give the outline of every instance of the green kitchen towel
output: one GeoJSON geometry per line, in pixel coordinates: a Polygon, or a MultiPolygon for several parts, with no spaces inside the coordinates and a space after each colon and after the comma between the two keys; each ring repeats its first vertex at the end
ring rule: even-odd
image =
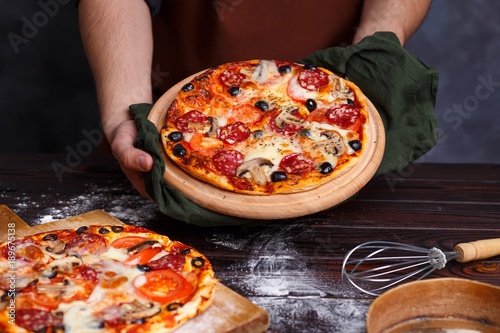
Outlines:
{"type": "Polygon", "coordinates": [[[131,104],[130,109],[137,125],[138,131],[135,146],[149,153],[153,158],[153,169],[149,172],[145,173],[145,184],[147,192],[155,201],[161,212],[175,219],[196,225],[205,226],[240,225],[250,222],[252,220],[238,218],[220,214],[206,209],[194,203],[184,196],[180,191],[165,183],[163,179],[165,168],[163,157],[160,148],[160,137],[155,125],[146,118],[152,108],[152,104],[131,104]]]}
{"type": "MultiPolygon", "coordinates": [[[[380,114],[385,127],[386,137],[386,145],[383,159],[376,175],[388,172],[395,172],[403,169],[433,147],[437,141],[436,121],[434,115],[434,109],[437,90],[438,74],[436,70],[428,67],[402,47],[394,33],[380,32],[364,39],[358,44],[343,48],[336,47],[316,52],[298,62],[312,64],[329,69],[336,74],[356,83],[375,106],[380,114]]],[[[147,104],[134,104],[129,107],[139,128],[135,146],[153,155],[154,163],[152,171],[145,174],[146,189],[164,214],[181,221],[202,226],[240,225],[253,221],[220,214],[201,207],[190,201],[179,191],[163,182],[163,176],[165,167],[159,144],[160,138],[156,127],[146,118],[153,105],[147,104]]]]}
{"type": "Polygon", "coordinates": [[[329,69],[333,72],[355,83],[374,105],[380,114],[385,127],[386,137],[386,145],[383,159],[376,175],[388,172],[399,171],[431,149],[437,142],[437,130],[434,112],[438,83],[438,71],[428,67],[402,47],[395,34],[388,32],[379,32],[365,38],[360,43],[344,48],[335,47],[316,52],[299,61],[305,64],[312,64],[329,69]]]}

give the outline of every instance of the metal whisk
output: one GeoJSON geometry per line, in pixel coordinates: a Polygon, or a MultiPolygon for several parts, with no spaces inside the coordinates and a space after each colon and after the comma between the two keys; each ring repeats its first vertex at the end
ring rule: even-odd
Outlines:
{"type": "Polygon", "coordinates": [[[342,267],[342,276],[360,291],[375,296],[390,288],[410,280],[421,280],[436,270],[443,269],[448,261],[453,260],[463,263],[471,261],[489,258],[500,254],[500,238],[457,244],[453,251],[445,252],[435,247],[428,249],[394,242],[374,241],[361,244],[346,254],[342,267]]]}

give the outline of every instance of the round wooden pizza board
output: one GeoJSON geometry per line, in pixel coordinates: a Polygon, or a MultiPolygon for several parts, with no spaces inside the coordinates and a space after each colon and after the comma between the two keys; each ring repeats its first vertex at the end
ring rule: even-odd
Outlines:
{"type": "MultiPolygon", "coordinates": [[[[165,163],[164,181],[181,191],[185,196],[200,206],[219,213],[239,217],[253,219],[277,219],[297,217],[312,214],[330,208],[343,202],[351,197],[361,189],[373,176],[381,163],[385,146],[385,133],[383,124],[379,114],[371,102],[367,100],[369,116],[367,124],[367,137],[371,139],[365,144],[364,151],[357,163],[353,167],[329,182],[308,191],[288,194],[278,194],[269,196],[240,194],[221,189],[192,177],[177,166],[165,153],[160,142],[160,147],[165,163]]],[[[159,132],[164,125],[168,108],[183,85],[190,81],[201,72],[188,77],[172,87],[154,104],[148,118],[157,128],[159,132]]]]}

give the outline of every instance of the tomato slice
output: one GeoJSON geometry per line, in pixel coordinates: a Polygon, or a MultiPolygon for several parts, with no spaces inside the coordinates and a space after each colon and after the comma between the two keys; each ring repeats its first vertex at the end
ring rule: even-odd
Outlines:
{"type": "Polygon", "coordinates": [[[186,300],[191,296],[195,289],[193,285],[185,278],[181,275],[174,271],[169,269],[164,269],[162,270],[158,270],[150,271],[136,278],[133,283],[137,293],[141,296],[152,301],[166,304],[174,302],[182,302],[186,300]]]}
{"type": "Polygon", "coordinates": [[[132,255],[124,262],[126,265],[130,265],[145,264],[155,256],[163,250],[163,247],[150,247],[132,255]]]}
{"type": "Polygon", "coordinates": [[[126,237],[120,238],[113,241],[110,245],[113,247],[118,249],[123,248],[128,248],[138,244],[148,239],[146,237],[136,236],[128,236],[126,237]]]}

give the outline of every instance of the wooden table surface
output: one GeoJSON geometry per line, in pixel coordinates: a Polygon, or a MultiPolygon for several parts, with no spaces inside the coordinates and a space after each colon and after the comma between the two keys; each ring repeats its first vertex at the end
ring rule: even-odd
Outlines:
{"type": "MultiPolygon", "coordinates": [[[[5,204],[30,225],[34,225],[80,214],[97,209],[102,209],[126,223],[143,226],[195,247],[209,257],[221,281],[227,286],[268,311],[271,318],[270,332],[364,332],[366,314],[373,297],[360,293],[341,281],[340,270],[345,253],[360,243],[375,240],[395,241],[428,248],[435,246],[450,251],[456,243],[486,238],[500,238],[500,165],[461,165],[423,164],[411,166],[401,173],[385,175],[373,180],[351,200],[338,207],[316,214],[299,218],[263,222],[258,225],[231,227],[203,228],[174,221],[159,212],[154,204],[138,195],[121,172],[116,162],[108,156],[96,156],[82,160],[63,155],[1,154],[0,159],[0,204],[5,204]]],[[[500,286],[500,256],[486,260],[465,264],[452,262],[431,277],[463,277],[500,286]]]]}

